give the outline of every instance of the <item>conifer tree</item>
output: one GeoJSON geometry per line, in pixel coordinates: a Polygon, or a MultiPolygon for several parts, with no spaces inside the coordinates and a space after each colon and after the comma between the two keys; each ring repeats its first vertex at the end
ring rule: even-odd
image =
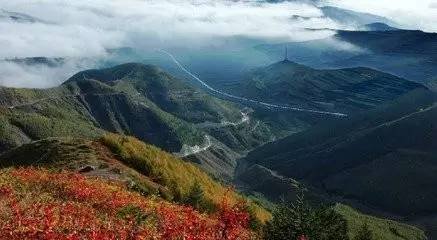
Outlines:
{"type": "Polygon", "coordinates": [[[326,207],[320,207],[314,208],[309,205],[305,199],[304,191],[300,190],[294,202],[283,202],[277,206],[273,213],[273,217],[271,221],[267,223],[265,234],[265,239],[272,240],[297,240],[302,238],[302,235],[305,239],[326,240],[347,240],[347,224],[343,217],[330,208],[326,207]]]}
{"type": "Polygon", "coordinates": [[[196,181],[192,186],[186,198],[185,202],[190,205],[194,207],[196,209],[201,209],[203,200],[204,200],[204,192],[201,185],[196,181]]]}

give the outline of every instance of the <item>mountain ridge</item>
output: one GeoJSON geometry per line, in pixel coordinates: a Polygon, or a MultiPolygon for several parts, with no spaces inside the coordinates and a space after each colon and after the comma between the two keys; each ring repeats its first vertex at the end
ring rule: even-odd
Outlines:
{"type": "Polygon", "coordinates": [[[248,97],[260,101],[267,101],[294,106],[302,106],[319,110],[341,111],[348,113],[369,109],[378,105],[386,101],[392,100],[416,88],[426,88],[419,84],[408,81],[404,79],[368,68],[362,67],[322,70],[324,69],[316,69],[300,64],[288,60],[284,60],[265,67],[256,69],[250,72],[246,78],[238,86],[234,86],[243,97],[248,97]]]}
{"type": "MultiPolygon", "coordinates": [[[[5,150],[33,140],[49,137],[63,136],[82,137],[96,137],[107,131],[131,135],[160,147],[171,152],[179,152],[184,145],[191,147],[200,146],[204,143],[206,135],[219,138],[223,141],[229,142],[233,141],[232,149],[226,147],[228,154],[223,156],[231,157],[237,154],[232,152],[247,151],[269,140],[271,136],[267,127],[255,119],[251,119],[238,126],[220,124],[225,121],[236,122],[242,120],[241,108],[235,104],[215,98],[166,73],[157,67],[140,64],[132,63],[101,70],[91,70],[79,73],[75,75],[59,87],[44,90],[0,88],[0,103],[3,108],[0,117],[3,123],[0,130],[2,137],[0,149],[5,150]],[[205,121],[212,122],[219,125],[205,128],[197,126],[205,121]],[[256,131],[245,131],[252,128],[257,124],[256,131]]],[[[222,159],[224,168],[222,172],[216,173],[226,176],[232,175],[235,159],[222,159]],[[224,162],[232,162],[231,166],[224,162]]]]}
{"type": "Polygon", "coordinates": [[[435,235],[435,229],[428,227],[436,223],[426,217],[436,211],[434,203],[436,194],[432,187],[437,181],[433,174],[437,166],[436,152],[437,146],[437,126],[434,121],[437,117],[437,93],[424,89],[418,89],[390,103],[341,121],[328,122],[312,128],[306,131],[289,136],[276,142],[267,144],[249,153],[243,162],[248,168],[252,165],[260,165],[284,176],[306,184],[311,188],[325,192],[325,197],[331,198],[336,197],[347,202],[356,202],[376,211],[387,212],[397,216],[401,216],[405,221],[415,221],[426,227],[430,234],[435,235]]]}

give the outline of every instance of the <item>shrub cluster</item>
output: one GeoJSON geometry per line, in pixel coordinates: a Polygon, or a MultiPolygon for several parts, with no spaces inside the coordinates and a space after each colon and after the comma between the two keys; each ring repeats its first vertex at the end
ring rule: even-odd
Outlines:
{"type": "Polygon", "coordinates": [[[128,191],[126,187],[121,183],[105,181],[101,179],[85,177],[79,174],[68,172],[54,173],[43,169],[24,168],[20,169],[4,170],[0,172],[0,239],[131,239],[166,239],[217,240],[221,239],[236,240],[252,239],[255,235],[248,229],[249,219],[249,214],[245,212],[243,204],[231,204],[224,196],[215,213],[209,214],[203,214],[188,206],[182,206],[154,197],[144,197],[137,193],[128,191]]]}

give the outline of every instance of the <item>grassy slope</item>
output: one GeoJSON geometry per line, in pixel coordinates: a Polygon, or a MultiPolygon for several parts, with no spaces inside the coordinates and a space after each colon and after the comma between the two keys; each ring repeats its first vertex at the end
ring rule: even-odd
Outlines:
{"type": "MultiPolygon", "coordinates": [[[[365,110],[372,109],[396,98],[416,88],[424,88],[423,86],[389,74],[362,67],[342,69],[321,70],[312,68],[289,61],[281,61],[265,67],[258,68],[247,74],[245,78],[239,84],[231,86],[229,91],[237,95],[266,102],[292,106],[309,109],[352,114],[365,110]]],[[[294,111],[274,111],[262,109],[258,109],[255,113],[257,117],[270,126],[273,132],[280,138],[305,130],[310,127],[335,117],[325,115],[302,113],[294,111]]]]}
{"type": "Polygon", "coordinates": [[[79,73],[74,76],[60,87],[45,90],[0,88],[0,134],[1,138],[0,151],[34,140],[50,137],[66,136],[77,137],[95,137],[100,135],[105,131],[121,133],[135,136],[171,152],[178,152],[184,144],[192,146],[203,144],[206,134],[218,137],[222,141],[232,142],[231,148],[239,151],[248,149],[263,143],[270,139],[271,134],[265,126],[254,121],[249,121],[246,128],[242,128],[230,126],[219,128],[206,128],[196,127],[200,123],[209,122],[219,125],[222,121],[233,122],[239,122],[242,116],[238,107],[233,104],[213,97],[198,89],[194,88],[171,76],[156,67],[138,64],[124,64],[113,68],[98,70],[91,70],[79,73]],[[256,131],[247,131],[252,128],[256,131]]]}
{"type": "MultiPolygon", "coordinates": [[[[94,166],[95,170],[83,174],[90,176],[96,176],[119,181],[128,182],[132,189],[147,195],[156,194],[170,200],[176,192],[185,193],[195,181],[199,182],[204,189],[207,197],[218,203],[221,197],[227,190],[193,165],[182,161],[169,154],[165,153],[154,147],[143,143],[133,138],[111,134],[98,141],[93,141],[81,139],[49,139],[36,142],[8,152],[0,156],[1,167],[22,166],[35,166],[49,168],[53,170],[63,170],[76,171],[86,166],[94,166]]],[[[360,224],[367,221],[377,236],[388,236],[392,238],[380,238],[397,240],[403,238],[397,238],[389,232],[382,234],[391,227],[395,229],[404,236],[423,236],[421,231],[406,225],[362,215],[347,207],[342,205],[336,207],[339,212],[347,218],[352,236],[360,224]]],[[[269,215],[257,207],[259,217],[265,220],[269,215]]],[[[231,192],[230,199],[240,198],[231,192]]],[[[418,237],[406,239],[424,239],[418,237]]]]}
{"type": "Polygon", "coordinates": [[[410,226],[406,224],[402,224],[394,221],[378,218],[363,214],[345,205],[338,204],[334,207],[336,211],[345,217],[348,223],[349,232],[349,236],[353,239],[353,238],[364,223],[368,223],[369,229],[374,233],[374,239],[393,240],[420,240],[427,239],[423,231],[417,228],[410,226]]]}
{"type": "Polygon", "coordinates": [[[77,74],[61,86],[49,90],[0,88],[0,152],[37,140],[52,137],[67,137],[95,139],[108,132],[129,135],[173,153],[198,145],[207,146],[206,135],[209,135],[214,146],[206,151],[204,155],[198,154],[191,159],[214,176],[228,180],[232,178],[236,162],[236,158],[240,153],[254,148],[270,140],[272,134],[264,124],[251,116],[249,121],[236,125],[222,126],[222,122],[237,123],[241,121],[242,115],[240,107],[232,103],[215,98],[199,89],[193,87],[153,66],[138,64],[124,64],[113,68],[85,71],[77,74]]]}
{"type": "MultiPolygon", "coordinates": [[[[214,181],[207,175],[192,164],[185,162],[150,145],[145,144],[135,139],[125,136],[110,134],[97,141],[67,138],[52,138],[35,142],[10,151],[0,155],[0,167],[27,166],[41,167],[57,171],[66,170],[75,172],[87,166],[91,166],[96,169],[82,174],[129,183],[130,189],[137,191],[145,195],[157,195],[169,200],[175,200],[174,195],[184,195],[196,180],[205,191],[205,196],[218,205],[223,195],[227,193],[234,204],[241,197],[214,181]]],[[[360,214],[350,208],[339,204],[336,208],[348,221],[352,237],[357,229],[364,221],[368,222],[374,232],[379,236],[390,236],[390,238],[379,238],[398,240],[393,233],[383,233],[391,228],[395,229],[404,236],[416,236],[408,239],[423,239],[421,231],[407,225],[375,218],[360,214]]],[[[269,218],[269,214],[260,208],[256,204],[252,203],[258,217],[264,221],[269,218]]]]}
{"type": "MultiPolygon", "coordinates": [[[[77,171],[86,166],[91,166],[95,169],[85,174],[90,175],[102,176],[106,178],[123,180],[131,183],[132,188],[145,194],[156,194],[170,200],[181,201],[188,193],[195,182],[200,184],[205,193],[205,198],[217,205],[219,205],[224,195],[228,195],[233,204],[244,198],[232,190],[223,186],[193,164],[181,160],[170,154],[166,153],[155,147],[144,143],[134,138],[113,134],[109,134],[97,141],[67,138],[61,139],[47,139],[23,146],[0,155],[0,166],[4,167],[19,166],[38,166],[61,170],[65,169],[77,171]]],[[[259,219],[265,222],[269,217],[269,213],[255,203],[251,203],[259,219]]]]}
{"type": "MultiPolygon", "coordinates": [[[[436,126],[437,112],[433,105],[437,100],[435,93],[420,90],[413,92],[406,96],[396,100],[393,104],[387,104],[367,113],[352,117],[344,121],[327,123],[317,126],[312,129],[261,147],[250,153],[246,160],[251,164],[259,164],[275,171],[282,175],[291,177],[323,191],[328,191],[330,195],[339,196],[344,199],[351,199],[372,208],[394,213],[405,217],[405,221],[424,218],[424,223],[420,226],[428,226],[435,225],[435,220],[426,220],[428,216],[432,217],[435,210],[436,192],[434,187],[437,180],[434,173],[436,168],[436,126]]],[[[432,229],[427,227],[427,232],[432,229]]]]}
{"type": "Polygon", "coordinates": [[[315,69],[289,61],[282,61],[266,67],[257,69],[253,71],[236,91],[241,95],[262,101],[315,108],[334,111],[352,112],[372,108],[386,102],[394,99],[416,88],[423,88],[423,86],[391,75],[367,68],[358,68],[327,70],[321,70],[315,69]]]}
{"type": "Polygon", "coordinates": [[[339,122],[328,123],[299,134],[294,135],[274,143],[265,145],[249,154],[246,160],[252,164],[259,164],[276,171],[283,175],[308,182],[316,186],[333,191],[332,193],[351,198],[356,198],[363,202],[402,214],[409,214],[434,211],[436,206],[432,202],[436,193],[432,186],[435,182],[432,172],[436,165],[432,157],[436,150],[436,127],[435,122],[437,111],[432,107],[437,98],[435,94],[428,91],[418,91],[398,100],[395,104],[382,107],[374,111],[339,122]],[[404,189],[407,183],[409,187],[408,194],[404,189]],[[382,193],[386,198],[380,198],[382,193]]]}

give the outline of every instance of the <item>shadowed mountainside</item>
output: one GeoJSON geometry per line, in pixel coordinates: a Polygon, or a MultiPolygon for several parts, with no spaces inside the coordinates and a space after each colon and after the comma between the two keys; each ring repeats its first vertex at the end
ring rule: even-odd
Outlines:
{"type": "Polygon", "coordinates": [[[392,100],[416,88],[424,88],[420,85],[385,73],[365,68],[358,68],[331,70],[318,70],[286,60],[274,64],[264,68],[257,69],[250,73],[247,79],[242,81],[241,86],[234,87],[242,96],[270,102],[285,104],[293,106],[305,106],[317,109],[341,111],[348,113],[372,108],[383,103],[383,102],[392,100]]]}
{"type": "MultiPolygon", "coordinates": [[[[437,127],[435,119],[437,119],[437,95],[432,91],[420,89],[412,92],[396,100],[392,103],[344,120],[319,125],[309,130],[261,147],[250,153],[245,160],[246,167],[257,164],[274,171],[277,175],[303,182],[330,197],[339,197],[346,201],[352,201],[383,212],[388,212],[402,216],[407,220],[425,219],[437,210],[435,205],[437,193],[433,187],[437,182],[434,172],[437,168],[437,127]]],[[[266,192],[266,186],[261,186],[256,190],[266,192]]]]}

